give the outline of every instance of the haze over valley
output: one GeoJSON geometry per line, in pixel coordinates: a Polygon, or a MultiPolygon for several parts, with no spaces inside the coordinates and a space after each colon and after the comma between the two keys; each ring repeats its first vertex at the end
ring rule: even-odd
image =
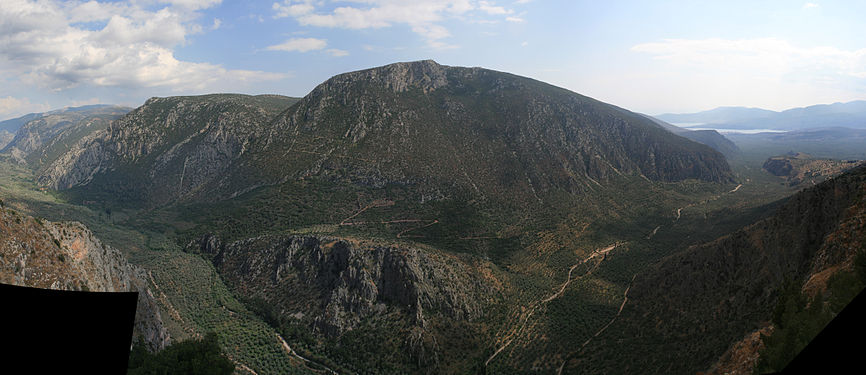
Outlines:
{"type": "Polygon", "coordinates": [[[0,283],[72,291],[139,292],[128,366],[130,374],[199,371],[236,374],[695,373],[749,374],[781,371],[864,289],[866,278],[866,100],[862,41],[847,35],[864,27],[845,4],[771,2],[754,6],[754,16],[734,12],[738,2],[697,9],[687,3],[602,5],[579,2],[514,1],[322,2],[295,0],[272,2],[173,1],[67,2],[14,0],[0,10],[0,75],[5,81],[0,98],[0,283]],[[661,25],[638,34],[623,24],[646,25],[661,25]],[[804,37],[802,24],[822,30],[804,37]]]}

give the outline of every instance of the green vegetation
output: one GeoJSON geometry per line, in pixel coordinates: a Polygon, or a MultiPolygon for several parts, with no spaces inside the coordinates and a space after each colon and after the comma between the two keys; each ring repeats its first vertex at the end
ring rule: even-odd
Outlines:
{"type": "Polygon", "coordinates": [[[295,365],[276,339],[276,331],[237,301],[215,272],[211,264],[197,255],[184,253],[174,237],[169,238],[161,230],[166,224],[136,227],[134,219],[142,212],[138,210],[113,208],[111,216],[106,215],[104,202],[85,206],[66,203],[55,196],[37,189],[31,171],[20,165],[0,160],[0,194],[6,205],[35,217],[44,217],[52,221],[72,220],[82,222],[105,243],[122,251],[131,263],[149,270],[156,284],[150,284],[160,308],[162,319],[174,340],[192,339],[202,332],[217,332],[220,344],[227,355],[261,374],[306,373],[295,365]]]}
{"type": "MultiPolygon", "coordinates": [[[[708,361],[748,327],[726,326],[722,335],[677,348],[669,333],[696,338],[709,323],[723,324],[726,315],[706,324],[687,322],[680,327],[660,327],[680,317],[672,306],[693,300],[687,291],[666,300],[658,321],[620,321],[595,339],[594,334],[614,320],[634,277],[663,259],[771,215],[781,199],[797,191],[761,169],[762,159],[749,149],[728,168],[720,154],[679,137],[672,137],[640,116],[540,82],[497,72],[449,69],[442,78],[461,82],[434,91],[415,87],[401,93],[344,75],[345,83],[323,86],[302,102],[277,96],[216,95],[154,99],[123,121],[117,140],[131,154],[106,156],[110,166],[88,183],[59,193],[39,192],[28,169],[4,162],[0,171],[0,192],[8,205],[54,220],[80,220],[108,244],[122,249],[133,263],[148,269],[152,288],[169,331],[177,339],[192,339],[204,332],[210,349],[218,344],[232,362],[264,375],[331,370],[350,373],[477,372],[496,350],[507,344],[487,369],[491,374],[556,370],[565,360],[585,358],[580,349],[589,338],[601,343],[586,354],[600,372],[622,363],[638,368],[654,358],[634,358],[650,351],[680,350],[677,358],[690,361],[656,369],[674,371],[708,361]],[[501,292],[491,296],[458,296],[490,299],[482,317],[472,321],[451,320],[429,307],[420,323],[407,308],[383,299],[378,311],[338,337],[327,337],[315,328],[320,316],[308,316],[252,295],[250,286],[238,285],[202,255],[182,252],[188,243],[209,232],[225,243],[272,234],[322,234],[343,239],[441,251],[457,262],[477,262],[489,267],[501,292]],[[604,257],[573,268],[594,252],[616,244],[604,257]],[[278,334],[305,360],[283,348],[278,334]],[[563,286],[570,269],[574,272],[567,287],[563,286]]],[[[797,327],[798,321],[818,322],[842,303],[848,279],[834,279],[827,302],[804,310],[802,296],[788,292],[777,315],[779,327],[797,327]]],[[[820,323],[802,328],[782,328],[777,344],[768,344],[771,369],[820,323]]],[[[738,285],[699,296],[700,309],[715,304],[717,295],[753,293],[738,285]]],[[[297,298],[293,304],[323,303],[311,285],[308,298],[297,298]]],[[[707,281],[699,273],[682,282],[707,281]]]]}
{"type": "Polygon", "coordinates": [[[171,344],[163,350],[155,354],[148,353],[142,342],[133,346],[130,355],[127,373],[131,375],[166,375],[170,374],[199,375],[228,375],[234,372],[235,366],[223,353],[218,342],[217,334],[210,332],[201,339],[192,339],[171,344]]]}
{"type": "Polygon", "coordinates": [[[826,291],[813,297],[806,296],[797,283],[790,283],[780,296],[772,315],[772,319],[775,329],[772,335],[763,338],[765,347],[761,354],[760,360],[754,372],[759,373],[779,372],[810,343],[838,313],[866,287],[866,250],[861,250],[855,258],[855,266],[853,271],[839,271],[829,279],[826,291]]]}

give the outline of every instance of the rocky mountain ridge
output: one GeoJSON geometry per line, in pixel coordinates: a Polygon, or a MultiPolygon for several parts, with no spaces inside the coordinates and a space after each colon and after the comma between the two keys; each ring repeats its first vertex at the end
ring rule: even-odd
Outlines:
{"type": "Polygon", "coordinates": [[[93,105],[91,106],[66,108],[59,110],[29,115],[15,120],[23,122],[16,132],[12,140],[0,149],[0,152],[8,153],[21,162],[27,162],[37,167],[51,162],[83,137],[107,127],[109,122],[129,112],[132,108],[108,105],[93,105]]]}
{"type": "Polygon", "coordinates": [[[741,151],[737,145],[729,139],[715,130],[695,130],[679,127],[651,116],[645,116],[662,127],[676,134],[692,140],[696,142],[704,144],[714,149],[729,158],[739,155],[741,151]]]}
{"type": "Polygon", "coordinates": [[[142,106],[112,124],[106,129],[85,138],[42,172],[40,182],[56,189],[63,189],[88,184],[100,176],[113,173],[111,180],[120,180],[128,183],[107,182],[115,191],[130,195],[135,199],[151,199],[158,205],[186,196],[196,196],[207,184],[219,185],[227,168],[244,153],[252,140],[264,131],[269,119],[292,102],[291,98],[266,95],[254,96],[222,94],[196,97],[151,98],[142,106]]]}
{"type": "MultiPolygon", "coordinates": [[[[774,215],[712,242],[696,246],[667,258],[636,277],[626,306],[612,336],[622,338],[614,345],[620,350],[655,343],[677,342],[664,347],[667,358],[645,357],[628,365],[629,371],[668,372],[693,372],[707,370],[727,349],[736,350],[737,344],[761,330],[766,331],[778,299],[784,289],[791,283],[811,295],[827,290],[827,283],[834,273],[852,269],[854,256],[866,250],[866,220],[866,166],[862,166],[802,191],[787,200],[774,215]]],[[[621,368],[621,363],[614,363],[600,355],[606,350],[599,345],[592,359],[602,368],[621,368]]]]}
{"type": "Polygon", "coordinates": [[[499,298],[502,282],[493,275],[491,264],[426,248],[401,245],[389,245],[323,236],[270,235],[225,244],[217,237],[206,235],[188,245],[186,250],[201,253],[211,258],[215,267],[237,294],[261,301],[272,308],[272,312],[280,318],[311,327],[332,340],[359,327],[360,323],[385,319],[404,322],[406,328],[401,332],[386,332],[403,337],[414,358],[420,363],[435,365],[438,352],[451,349],[439,347],[436,340],[437,333],[429,329],[432,321],[472,321],[481,318],[491,302],[499,298]]]}
{"type": "Polygon", "coordinates": [[[134,291],[139,293],[134,330],[135,337],[141,337],[152,351],[160,350],[170,343],[170,338],[161,320],[159,308],[149,287],[147,274],[143,269],[129,264],[119,251],[105,245],[80,223],[74,222],[56,223],[30,217],[3,206],[0,200],[0,282],[13,285],[63,290],[106,292],[134,291]]]}
{"type": "Polygon", "coordinates": [[[228,106],[224,96],[153,99],[92,138],[82,142],[49,166],[39,179],[42,184],[58,189],[97,184],[102,188],[158,205],[178,200],[226,199],[261,186],[312,176],[377,186],[391,183],[415,185],[422,190],[465,189],[483,196],[501,196],[503,188],[527,197],[530,191],[581,190],[593,181],[606,181],[609,175],[626,173],[660,181],[677,181],[689,178],[729,183],[732,176],[723,156],[705,146],[672,136],[638,115],[538,81],[479,68],[447,67],[428,61],[395,64],[338,75],[317,86],[310,94],[277,116],[270,107],[245,99],[247,103],[228,106]],[[116,186],[107,181],[129,180],[128,186],[116,186]]]}
{"type": "Polygon", "coordinates": [[[823,104],[785,110],[779,112],[755,108],[733,107],[722,107],[711,110],[694,113],[678,114],[663,114],[655,117],[674,123],[697,123],[710,124],[715,127],[730,129],[765,129],[798,130],[833,127],[844,127],[858,129],[863,129],[866,122],[866,101],[861,100],[842,103],[823,104]]]}

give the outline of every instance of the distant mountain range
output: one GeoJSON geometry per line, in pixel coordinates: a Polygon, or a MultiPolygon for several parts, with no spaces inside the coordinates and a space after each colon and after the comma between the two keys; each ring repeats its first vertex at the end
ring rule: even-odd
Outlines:
{"type": "Polygon", "coordinates": [[[93,132],[106,128],[111,121],[129,112],[132,108],[110,105],[90,105],[79,107],[69,107],[43,113],[34,113],[0,123],[0,152],[8,153],[21,162],[25,161],[35,166],[40,166],[51,161],[67,150],[79,140],[93,132]]]}
{"type": "MultiPolygon", "coordinates": [[[[160,305],[166,323],[140,329],[155,349],[168,340],[217,329],[223,348],[249,373],[694,373],[707,370],[725,374],[735,364],[749,372],[763,347],[761,369],[778,371],[794,350],[789,336],[798,334],[805,306],[828,316],[866,281],[866,221],[866,165],[811,187],[785,201],[769,202],[791,193],[777,175],[788,166],[741,168],[744,157],[816,143],[856,157],[866,114],[866,101],[781,111],[727,107],[695,114],[645,116],[535,80],[486,69],[444,66],[430,60],[394,64],[332,76],[302,98],[268,95],[221,94],[152,98],[136,109],[106,106],[65,109],[3,121],[0,134],[16,134],[7,146],[0,146],[0,173],[17,167],[35,189],[50,190],[64,205],[35,204],[11,194],[3,199],[17,206],[90,213],[113,229],[109,233],[148,273],[128,266],[80,224],[47,222],[0,207],[0,278],[39,286],[60,282],[78,290],[95,278],[69,265],[122,270],[160,305]],[[729,139],[714,130],[691,131],[668,122],[718,124],[716,128],[781,128],[791,132],[729,139]],[[268,332],[222,325],[208,305],[238,324],[259,318],[268,323],[268,332]],[[734,349],[744,346],[753,349],[747,359],[734,349]],[[771,341],[760,336],[774,330],[782,332],[771,341]],[[275,346],[286,352],[262,355],[275,346]],[[725,156],[740,163],[732,170],[725,156]]],[[[832,168],[832,176],[856,162],[809,161],[827,168],[801,168],[797,159],[785,176],[812,183],[814,172],[832,168]]]]}
{"type": "Polygon", "coordinates": [[[649,115],[645,116],[659,125],[675,134],[709,146],[729,158],[736,156],[740,153],[739,147],[732,141],[715,130],[693,130],[683,127],[679,127],[653,117],[649,115]]]}
{"type": "Polygon", "coordinates": [[[852,102],[823,105],[816,105],[800,108],[795,108],[779,112],[756,108],[736,107],[721,107],[714,109],[695,113],[677,114],[670,113],[653,116],[656,118],[674,124],[693,124],[711,128],[748,130],[753,129],[798,130],[817,128],[842,127],[860,129],[866,129],[866,101],[852,101],[852,102]]]}

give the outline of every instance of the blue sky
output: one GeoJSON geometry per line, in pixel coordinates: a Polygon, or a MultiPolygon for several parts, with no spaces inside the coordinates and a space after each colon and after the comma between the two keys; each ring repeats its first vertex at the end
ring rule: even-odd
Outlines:
{"type": "Polygon", "coordinates": [[[866,99],[866,22],[866,1],[716,1],[414,0],[276,0],[265,1],[185,0],[59,1],[2,0],[0,20],[0,119],[67,106],[102,103],[138,106],[149,97],[224,92],[302,96],[332,75],[402,61],[433,59],[444,65],[479,66],[531,77],[635,111],[652,114],[696,111],[722,106],[751,106],[778,110],[814,104],[866,99]]]}

